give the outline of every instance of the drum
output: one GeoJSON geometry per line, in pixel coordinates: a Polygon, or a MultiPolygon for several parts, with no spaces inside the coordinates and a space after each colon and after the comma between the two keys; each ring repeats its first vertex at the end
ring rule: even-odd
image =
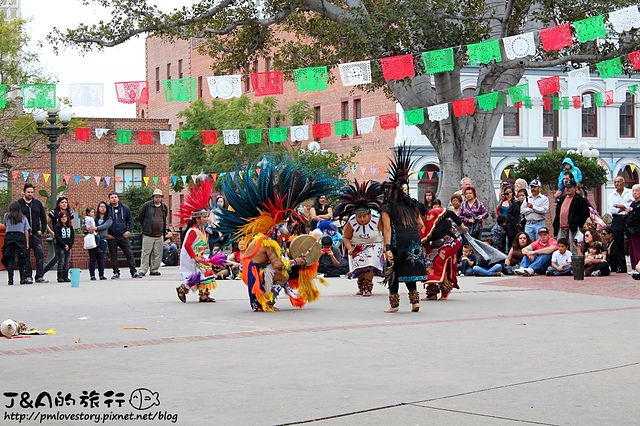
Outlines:
{"type": "Polygon", "coordinates": [[[298,235],[290,244],[289,250],[290,254],[290,258],[293,259],[300,257],[304,258],[307,264],[312,264],[318,261],[322,254],[321,247],[317,239],[311,235],[298,235]]]}

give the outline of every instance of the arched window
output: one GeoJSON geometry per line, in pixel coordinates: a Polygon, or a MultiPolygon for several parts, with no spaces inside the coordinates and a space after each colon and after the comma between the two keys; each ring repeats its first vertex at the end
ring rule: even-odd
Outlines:
{"type": "Polygon", "coordinates": [[[439,176],[440,170],[438,166],[433,164],[428,164],[422,168],[418,175],[420,179],[418,183],[418,200],[422,201],[424,199],[424,195],[427,190],[431,190],[435,193],[437,193],[439,185],[439,176]],[[420,173],[423,175],[420,178],[420,173]]]}
{"type": "Polygon", "coordinates": [[[624,185],[629,188],[638,183],[639,183],[638,172],[636,165],[626,165],[624,168],[619,170],[617,176],[622,176],[624,179],[624,185]]]}
{"type": "Polygon", "coordinates": [[[627,92],[626,94],[625,101],[621,104],[619,114],[620,136],[622,138],[631,138],[635,137],[634,114],[634,98],[631,94],[627,92]]]}
{"type": "Polygon", "coordinates": [[[115,167],[115,175],[116,179],[115,186],[115,190],[119,193],[123,192],[129,186],[143,186],[143,177],[145,174],[145,166],[137,163],[124,163],[115,167]]]}
{"type": "Polygon", "coordinates": [[[585,108],[583,104],[582,113],[582,137],[597,137],[597,110],[593,96],[593,92],[587,92],[582,95],[588,95],[591,99],[591,107],[585,108]]]}

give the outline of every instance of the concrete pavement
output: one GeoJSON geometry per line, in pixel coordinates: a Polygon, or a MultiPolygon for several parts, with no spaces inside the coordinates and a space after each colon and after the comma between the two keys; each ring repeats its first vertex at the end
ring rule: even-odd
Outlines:
{"type": "Polygon", "coordinates": [[[1,424],[109,424],[172,423],[188,425],[265,425],[315,423],[325,425],[504,425],[515,424],[560,425],[636,425],[640,414],[636,398],[640,391],[640,344],[637,339],[640,316],[640,283],[623,274],[574,281],[571,277],[461,277],[461,291],[454,291],[448,301],[422,302],[419,313],[411,313],[405,288],[402,292],[400,313],[383,314],[388,304],[385,289],[376,284],[373,298],[355,296],[356,282],[332,277],[319,300],[300,310],[291,307],[286,297],[280,297],[278,313],[252,313],[242,281],[223,280],[212,294],[218,303],[198,303],[196,294],[190,294],[186,305],[179,302],[174,291],[179,280],[178,267],[162,267],[162,276],[90,282],[84,270],[79,289],[66,284],[0,285],[0,321],[11,317],[39,329],[56,328],[57,334],[0,340],[0,374],[1,424]],[[47,391],[53,402],[36,407],[36,398],[47,391]]]}

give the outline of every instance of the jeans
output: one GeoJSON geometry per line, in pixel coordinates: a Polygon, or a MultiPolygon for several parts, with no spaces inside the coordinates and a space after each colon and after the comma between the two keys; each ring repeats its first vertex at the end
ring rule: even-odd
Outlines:
{"type": "Polygon", "coordinates": [[[31,265],[30,256],[30,251],[33,251],[35,259],[36,269],[35,280],[43,278],[44,274],[44,257],[43,240],[41,235],[35,234],[30,235],[30,242],[29,247],[26,254],[27,256],[27,260],[23,271],[22,272],[22,279],[30,278],[33,270],[31,265]]]}
{"type": "Polygon", "coordinates": [[[546,270],[551,264],[551,260],[552,254],[540,254],[535,256],[535,260],[531,261],[528,256],[524,256],[520,265],[523,269],[529,267],[533,269],[535,273],[540,274],[545,274],[546,270]]]}
{"type": "Polygon", "coordinates": [[[525,226],[525,233],[527,233],[531,239],[533,241],[537,240],[539,235],[538,230],[543,227],[546,227],[546,224],[544,220],[539,221],[541,222],[531,223],[527,222],[525,226]]]}
{"type": "Polygon", "coordinates": [[[132,276],[137,273],[135,262],[132,251],[129,239],[124,237],[123,234],[119,236],[113,236],[113,238],[107,240],[109,251],[110,261],[112,269],[114,274],[119,274],[120,272],[117,256],[117,252],[118,246],[122,250],[125,256],[132,276]]]}
{"type": "Polygon", "coordinates": [[[480,266],[474,266],[472,270],[476,274],[482,276],[494,276],[495,273],[501,273],[502,269],[502,264],[495,264],[488,268],[484,268],[480,266]]]}
{"type": "Polygon", "coordinates": [[[571,265],[567,265],[562,268],[562,271],[558,271],[557,269],[552,266],[547,267],[547,272],[552,272],[554,276],[572,275],[571,274],[572,270],[572,266],[571,265]]]}
{"type": "Polygon", "coordinates": [[[68,278],[69,265],[70,263],[71,249],[67,250],[63,248],[57,248],[56,251],[57,263],[58,279],[63,278],[68,278]]]}
{"type": "Polygon", "coordinates": [[[89,256],[89,272],[91,277],[95,277],[95,269],[97,264],[99,274],[99,278],[104,276],[104,256],[107,250],[107,240],[100,240],[98,247],[94,249],[88,250],[89,256]]]}
{"type": "Polygon", "coordinates": [[[163,259],[164,257],[169,250],[170,249],[177,251],[178,251],[177,245],[173,242],[168,245],[163,245],[163,250],[162,255],[163,259]]]}
{"type": "Polygon", "coordinates": [[[461,261],[458,265],[457,270],[463,275],[468,276],[472,276],[473,274],[473,268],[466,259],[465,260],[461,260],[461,261]]]}

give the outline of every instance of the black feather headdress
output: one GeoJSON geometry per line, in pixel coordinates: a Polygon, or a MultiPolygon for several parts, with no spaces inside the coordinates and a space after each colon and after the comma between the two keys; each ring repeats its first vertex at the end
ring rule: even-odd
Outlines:
{"type": "Polygon", "coordinates": [[[342,189],[339,199],[342,213],[349,216],[355,212],[362,210],[366,211],[373,210],[380,211],[382,202],[383,187],[379,182],[373,181],[367,181],[359,183],[356,178],[355,183],[342,189]]]}

